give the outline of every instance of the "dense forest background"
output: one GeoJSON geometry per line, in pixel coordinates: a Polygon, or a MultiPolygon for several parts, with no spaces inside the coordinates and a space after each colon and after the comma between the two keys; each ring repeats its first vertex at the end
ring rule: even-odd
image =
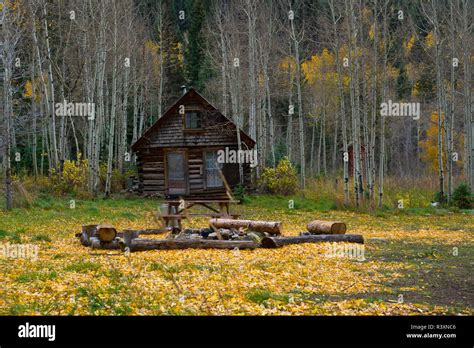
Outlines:
{"type": "Polygon", "coordinates": [[[7,207],[12,207],[12,184],[22,176],[55,178],[58,173],[84,176],[84,189],[95,195],[115,191],[114,180],[133,173],[134,160],[130,147],[181,94],[180,86],[193,87],[257,141],[259,163],[254,174],[256,182],[266,167],[275,167],[285,155],[297,169],[300,187],[304,188],[309,178],[322,177],[341,178],[345,201],[357,204],[366,199],[382,205],[384,198],[384,184],[387,177],[412,178],[431,177],[437,181],[438,200],[450,200],[454,186],[464,181],[474,187],[473,133],[471,64],[474,58],[472,48],[472,3],[468,0],[445,1],[349,0],[212,1],[208,0],[127,1],[5,0],[0,5],[1,59],[0,66],[2,105],[0,124],[0,142],[7,207]],[[75,103],[94,103],[95,117],[57,116],[55,105],[64,101],[75,103]],[[420,103],[420,117],[380,115],[380,105],[390,101],[396,103],[420,103]]]}

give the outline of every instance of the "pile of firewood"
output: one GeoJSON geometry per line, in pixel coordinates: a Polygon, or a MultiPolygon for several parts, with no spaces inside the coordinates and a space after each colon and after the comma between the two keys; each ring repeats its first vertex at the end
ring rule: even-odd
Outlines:
{"type": "Polygon", "coordinates": [[[219,240],[225,241],[229,240],[246,241],[253,241],[260,244],[264,238],[274,235],[280,235],[282,228],[281,222],[242,220],[220,219],[210,219],[210,227],[206,228],[198,229],[187,228],[177,233],[171,233],[168,239],[184,240],[188,239],[219,240]]]}
{"type": "Polygon", "coordinates": [[[364,243],[363,236],[354,234],[346,234],[346,225],[342,222],[314,220],[307,224],[307,231],[300,232],[298,236],[282,236],[282,224],[278,221],[265,221],[218,219],[210,219],[210,227],[201,229],[191,228],[181,230],[174,228],[142,230],[126,230],[119,232],[111,225],[107,224],[83,226],[82,232],[76,235],[84,246],[89,246],[94,249],[120,249],[124,251],[135,251],[195,248],[206,249],[214,248],[219,249],[253,249],[261,247],[266,248],[278,248],[288,244],[332,242],[364,243]],[[169,233],[166,239],[159,239],[139,238],[143,234],[154,234],[169,233]]]}

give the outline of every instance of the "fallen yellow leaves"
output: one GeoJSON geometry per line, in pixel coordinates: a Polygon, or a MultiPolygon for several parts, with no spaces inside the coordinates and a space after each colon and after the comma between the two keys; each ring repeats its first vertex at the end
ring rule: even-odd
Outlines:
{"type": "MultiPolygon", "coordinates": [[[[451,247],[472,248],[472,235],[465,231],[473,228],[473,223],[462,216],[428,218],[424,217],[395,217],[378,219],[368,215],[335,211],[324,213],[296,212],[289,215],[284,210],[271,212],[252,208],[252,211],[244,211],[250,219],[283,220],[287,235],[294,235],[305,229],[306,222],[314,218],[346,220],[349,232],[363,234],[366,241],[364,262],[348,258],[326,257],[327,244],[307,244],[291,245],[281,249],[259,249],[251,251],[217,250],[170,250],[141,252],[126,254],[119,251],[92,251],[81,246],[74,235],[86,221],[80,218],[40,219],[9,219],[27,230],[21,237],[25,244],[33,234],[46,233],[52,240],[35,242],[40,246],[38,261],[15,259],[0,259],[2,269],[1,278],[0,314],[63,315],[349,315],[452,314],[473,315],[473,301],[459,299],[461,294],[456,294],[456,302],[435,295],[444,286],[434,278],[441,270],[460,262],[462,266],[472,260],[472,254],[452,260],[451,247]],[[464,230],[447,230],[441,227],[448,223],[462,225],[464,230]],[[404,229],[400,226],[417,225],[416,229],[404,229]],[[385,239],[381,242],[369,242],[374,237],[385,239]]],[[[155,225],[150,213],[139,207],[113,208],[120,211],[132,211],[140,218],[130,221],[126,217],[112,221],[118,229],[151,227],[155,225]]],[[[200,227],[207,225],[207,219],[194,219],[187,226],[200,227]]],[[[109,211],[103,210],[93,220],[98,221],[107,218],[109,211]]],[[[446,273],[442,275],[444,281],[457,281],[446,273]]],[[[472,278],[465,286],[472,286],[472,278]]]]}

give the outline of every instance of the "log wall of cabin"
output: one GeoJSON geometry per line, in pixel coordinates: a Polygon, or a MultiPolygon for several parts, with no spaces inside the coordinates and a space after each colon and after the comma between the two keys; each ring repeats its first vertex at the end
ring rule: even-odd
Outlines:
{"type": "MultiPolygon", "coordinates": [[[[139,192],[146,196],[159,194],[166,195],[165,168],[165,160],[164,155],[165,151],[171,151],[175,148],[149,148],[137,153],[137,163],[139,179],[139,192]]],[[[188,184],[188,193],[185,197],[194,198],[225,198],[226,194],[225,187],[219,188],[206,188],[205,185],[204,151],[223,149],[222,145],[212,147],[192,147],[186,148],[187,152],[188,184]]],[[[249,187],[251,180],[251,172],[249,164],[244,164],[244,185],[249,187]]],[[[227,168],[232,172],[238,171],[238,165],[234,164],[232,168],[227,168]]],[[[234,188],[236,183],[228,180],[230,187],[234,188]]],[[[230,146],[229,149],[237,149],[237,146],[230,146]]],[[[224,170],[225,175],[228,170],[224,170]]]]}

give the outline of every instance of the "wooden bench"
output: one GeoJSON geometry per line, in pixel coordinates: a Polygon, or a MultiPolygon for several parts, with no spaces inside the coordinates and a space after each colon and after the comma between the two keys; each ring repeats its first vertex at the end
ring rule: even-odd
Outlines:
{"type": "Polygon", "coordinates": [[[177,220],[179,229],[182,229],[182,225],[181,220],[188,218],[185,216],[187,215],[177,215],[165,214],[167,215],[158,214],[158,218],[163,220],[165,224],[165,227],[169,227],[170,220],[177,220]]]}

